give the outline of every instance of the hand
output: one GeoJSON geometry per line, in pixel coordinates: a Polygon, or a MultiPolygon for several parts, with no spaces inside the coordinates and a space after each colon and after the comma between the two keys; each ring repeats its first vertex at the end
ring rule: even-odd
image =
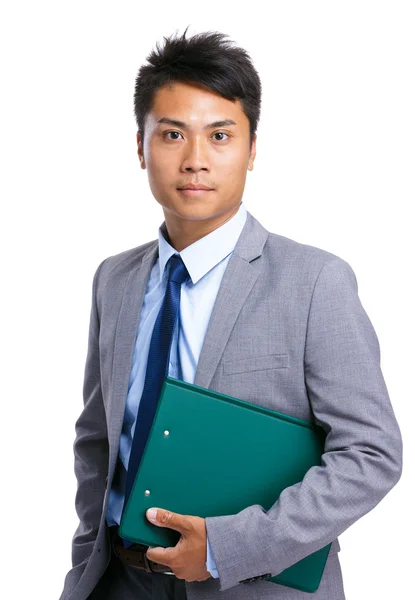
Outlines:
{"type": "Polygon", "coordinates": [[[158,508],[159,509],[149,509],[146,513],[147,519],[152,523],[160,527],[166,527],[182,533],[177,545],[173,547],[150,547],[146,553],[147,558],[160,564],[169,566],[177,578],[184,579],[189,582],[208,580],[212,575],[206,570],[207,550],[207,535],[205,519],[196,516],[184,515],[158,508]],[[149,514],[151,510],[156,510],[156,519],[152,519],[149,514]]]}

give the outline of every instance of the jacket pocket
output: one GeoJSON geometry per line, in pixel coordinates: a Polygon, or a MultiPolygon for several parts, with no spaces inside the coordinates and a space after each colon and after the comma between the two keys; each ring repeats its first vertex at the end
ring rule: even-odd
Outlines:
{"type": "Polygon", "coordinates": [[[226,360],[222,364],[222,369],[224,374],[231,374],[262,370],[287,368],[289,356],[288,354],[267,354],[269,355],[261,356],[255,355],[255,356],[226,360]]]}

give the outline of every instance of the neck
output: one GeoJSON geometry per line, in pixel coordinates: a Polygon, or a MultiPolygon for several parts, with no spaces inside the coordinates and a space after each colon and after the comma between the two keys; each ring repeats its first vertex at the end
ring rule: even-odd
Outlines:
{"type": "Polygon", "coordinates": [[[179,218],[175,214],[164,211],[167,234],[167,240],[172,247],[178,252],[210,233],[224,224],[232,218],[239,211],[240,203],[238,206],[232,208],[230,212],[206,219],[200,220],[190,220],[179,218]]]}

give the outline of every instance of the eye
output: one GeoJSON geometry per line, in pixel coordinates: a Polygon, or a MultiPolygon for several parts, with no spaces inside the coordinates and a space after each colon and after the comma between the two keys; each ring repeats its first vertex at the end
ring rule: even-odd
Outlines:
{"type": "MultiPolygon", "coordinates": [[[[222,136],[224,135],[228,137],[228,138],[230,137],[227,133],[223,132],[217,132],[213,134],[214,136],[217,135],[222,135],[222,136]]],[[[219,141],[223,141],[221,140],[216,140],[219,141]]]]}
{"type": "MultiPolygon", "coordinates": [[[[182,135],[179,132],[175,131],[168,131],[163,133],[163,136],[166,137],[170,134],[175,134],[182,135]]],[[[173,138],[174,139],[179,139],[177,138],[173,138]]],[[[168,139],[172,139],[172,138],[168,138],[168,139]]]]}
{"type": "MultiPolygon", "coordinates": [[[[179,135],[177,136],[183,135],[176,131],[168,131],[163,133],[163,137],[164,137],[171,140],[175,140],[179,139],[178,137],[170,138],[167,137],[171,134],[174,135],[179,135]]],[[[212,135],[215,136],[219,136],[217,135],[223,136],[227,136],[227,138],[230,138],[229,134],[228,134],[224,132],[216,132],[212,135]]],[[[216,137],[216,141],[221,141],[226,138],[217,139],[216,137]]]]}

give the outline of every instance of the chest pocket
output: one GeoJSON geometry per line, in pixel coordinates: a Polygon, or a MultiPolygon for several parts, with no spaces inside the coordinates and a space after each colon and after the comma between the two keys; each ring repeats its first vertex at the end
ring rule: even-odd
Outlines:
{"type": "Polygon", "coordinates": [[[281,369],[288,368],[289,364],[289,354],[269,354],[264,356],[260,356],[256,355],[251,357],[238,358],[230,360],[224,360],[222,364],[222,370],[223,374],[231,374],[272,369],[281,369]]]}

